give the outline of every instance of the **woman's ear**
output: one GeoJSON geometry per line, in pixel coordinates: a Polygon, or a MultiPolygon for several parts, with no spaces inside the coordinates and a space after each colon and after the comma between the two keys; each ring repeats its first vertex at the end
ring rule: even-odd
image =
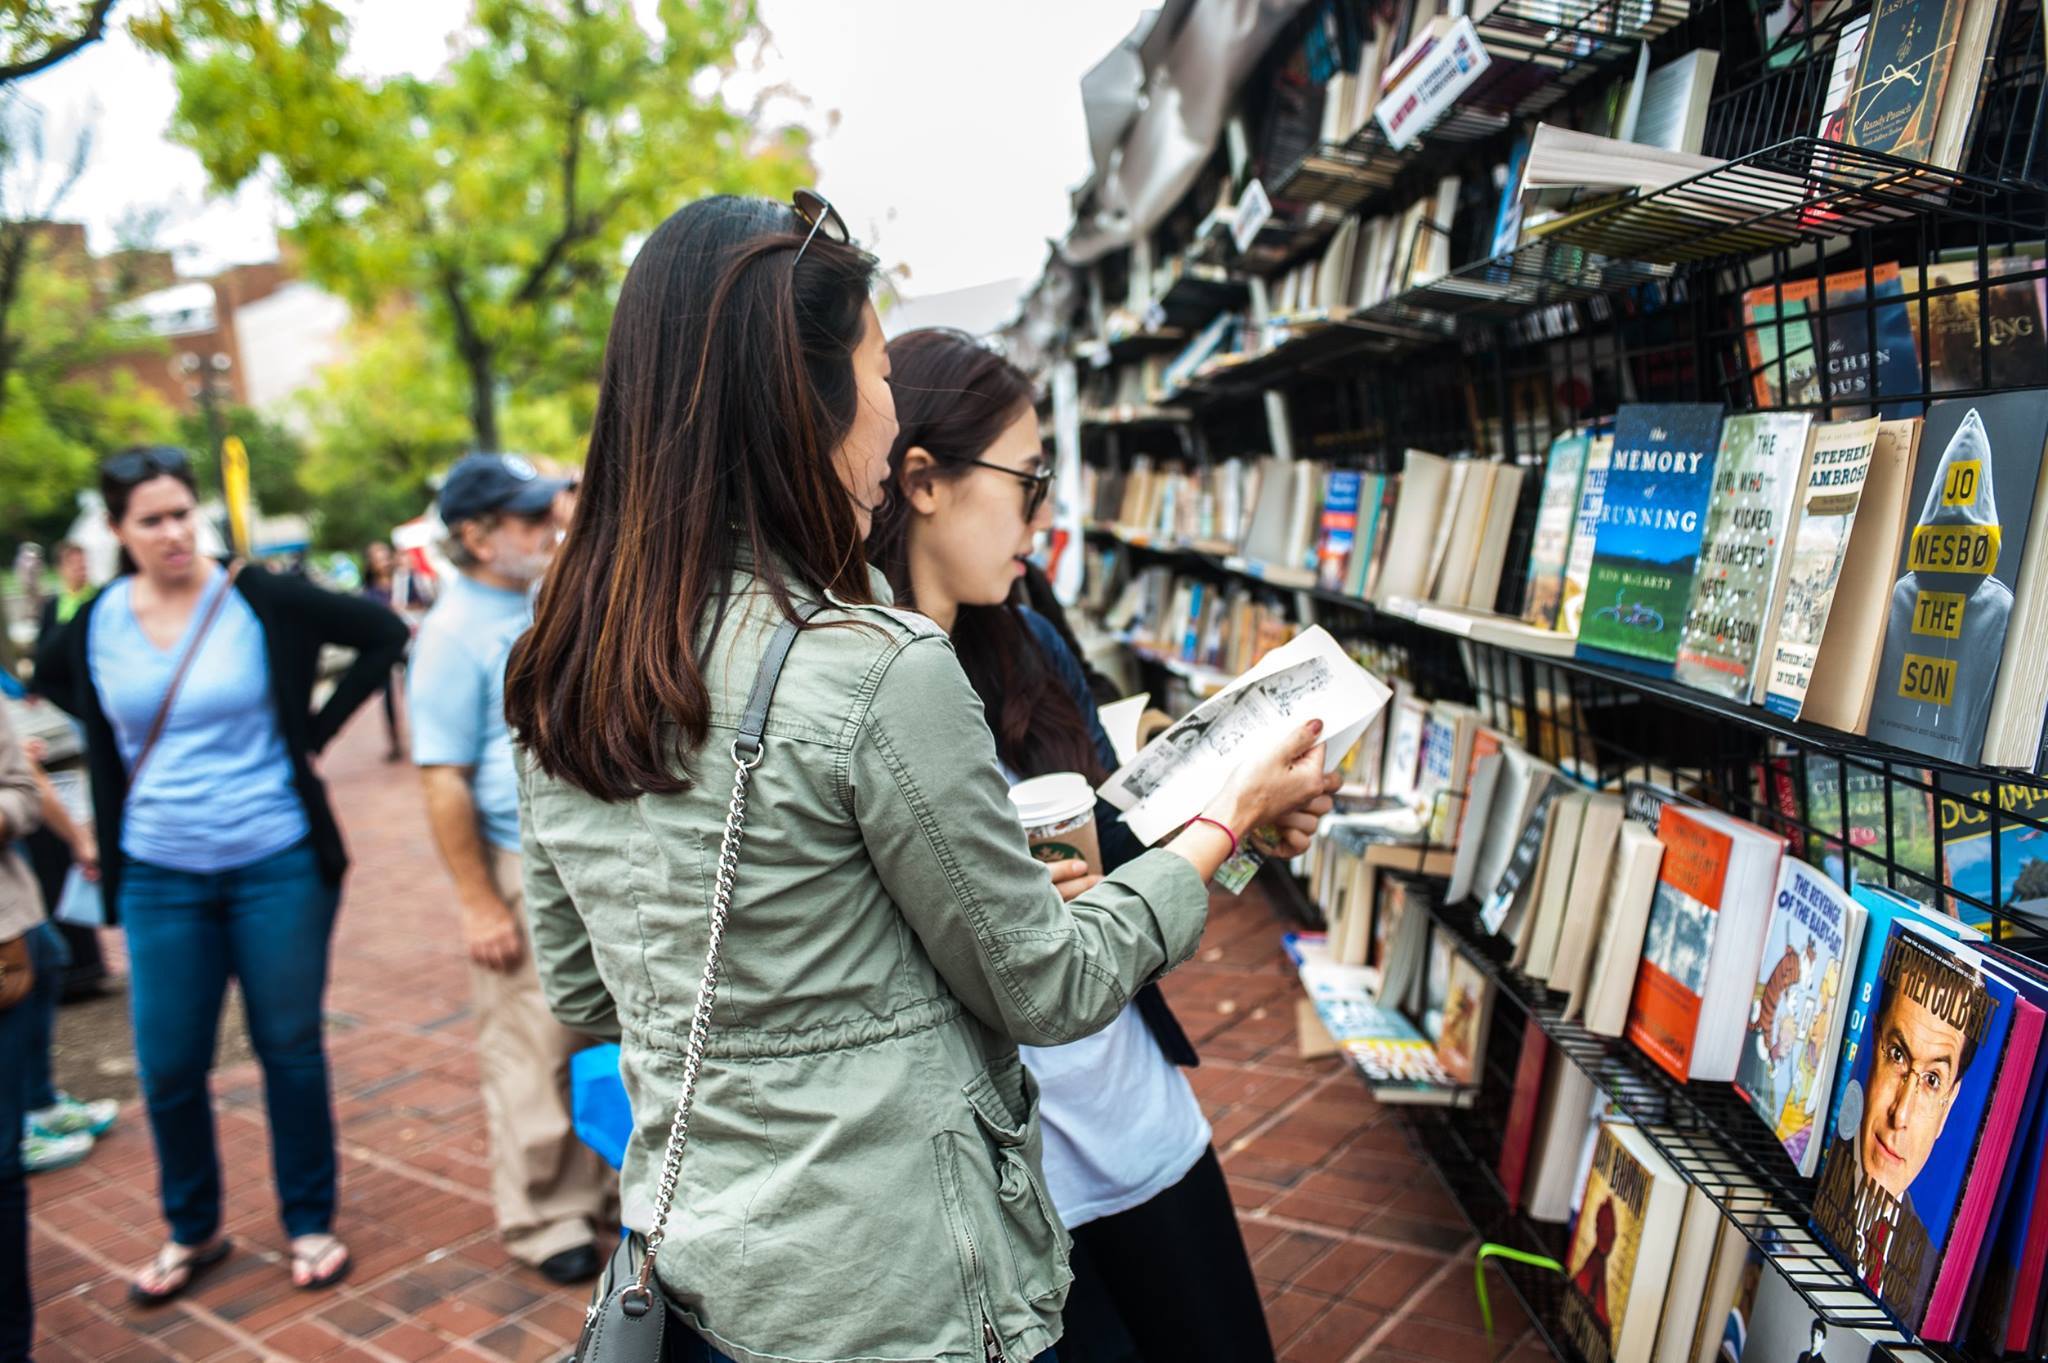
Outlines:
{"type": "Polygon", "coordinates": [[[932,515],[938,510],[937,484],[940,480],[935,476],[938,462],[923,446],[912,446],[905,453],[897,479],[897,486],[907,505],[917,514],[932,515]]]}

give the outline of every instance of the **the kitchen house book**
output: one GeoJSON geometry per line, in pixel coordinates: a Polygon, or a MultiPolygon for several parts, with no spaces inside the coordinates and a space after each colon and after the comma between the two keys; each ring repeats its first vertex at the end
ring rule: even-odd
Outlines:
{"type": "Polygon", "coordinates": [[[1829,614],[1847,555],[1856,515],[1878,435],[1879,419],[1826,423],[1815,428],[1806,481],[1799,494],[1787,556],[1782,597],[1777,606],[1777,632],[1764,666],[1766,675],[1765,707],[1774,713],[1797,719],[1804,707],[1829,614]]]}
{"type": "Polygon", "coordinates": [[[1812,418],[1805,412],[1764,412],[1731,416],[1723,423],[1692,592],[1676,657],[1675,677],[1691,686],[1732,699],[1749,701],[1776,592],[1789,518],[1795,496],[1804,480],[1812,418]]]}
{"type": "Polygon", "coordinates": [[[1977,951],[1895,919],[1885,938],[1870,944],[1882,952],[1874,1000],[1864,1013],[1814,1195],[1814,1228],[1833,1252],[1905,1327],[1920,1330],[1985,1124],[2014,1014],[2015,990],[1984,965],[1977,951]]]}
{"type": "Polygon", "coordinates": [[[1846,998],[1861,945],[1865,912],[1846,892],[1804,861],[1785,856],[1781,867],[1734,1085],[1783,1146],[1804,1176],[1812,1176],[1819,1162],[1820,1142],[1816,1133],[1826,1122],[1826,1109],[1848,1008],[1846,998]]]}
{"type": "Polygon", "coordinates": [[[1577,644],[1578,657],[1660,676],[1670,676],[1689,603],[1712,485],[1722,408],[1719,404],[1623,405],[1617,417],[1577,644]]]}
{"type": "Polygon", "coordinates": [[[1683,1220],[1687,1185],[1635,1126],[1603,1121],[1599,1128],[1565,1262],[1566,1283],[1561,1312],[1563,1332],[1586,1363],[1651,1363],[1671,1265],[1683,1220]]]}
{"type": "Polygon", "coordinates": [[[1716,811],[1669,804],[1658,819],[1657,838],[1666,848],[1655,888],[1625,1034],[1644,1053],[1678,1080],[1733,1080],[1784,840],[1756,826],[1716,811]]]}
{"type": "Polygon", "coordinates": [[[1907,533],[1891,598],[1869,725],[1870,737],[1949,761],[1973,765],[1979,760],[2023,557],[2048,427],[2048,405],[2038,390],[1938,401],[1930,406],[1911,498],[1918,517],[1907,533]]]}
{"type": "Polygon", "coordinates": [[[1541,488],[1538,510],[1531,545],[1522,617],[1528,622],[1549,630],[1556,627],[1562,603],[1565,578],[1590,439],[1584,431],[1571,431],[1557,437],[1551,444],[1541,488]]]}

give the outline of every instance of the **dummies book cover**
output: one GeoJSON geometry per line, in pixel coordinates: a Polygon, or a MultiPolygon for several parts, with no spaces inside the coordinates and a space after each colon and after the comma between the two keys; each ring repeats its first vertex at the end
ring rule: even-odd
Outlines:
{"type": "Polygon", "coordinates": [[[1751,693],[1763,635],[1773,602],[1790,514],[1802,471],[1811,422],[1809,413],[1765,413],[1730,416],[1723,424],[1691,599],[1676,659],[1676,679],[1730,699],[1747,700],[1751,693]]]}
{"type": "Polygon", "coordinates": [[[2039,389],[1939,401],[1930,406],[1922,448],[1941,450],[1940,458],[1920,460],[1910,504],[1919,510],[1908,532],[1892,594],[1869,727],[1870,737],[1933,757],[1965,764],[1978,763],[2010,619],[2048,427],[2048,403],[2039,389]]]}
{"type": "Polygon", "coordinates": [[[1596,538],[1578,636],[1579,657],[1663,677],[1671,674],[1690,601],[1713,479],[1723,409],[1720,404],[1630,404],[1620,408],[1602,497],[1596,538]]]}
{"type": "Polygon", "coordinates": [[[1978,969],[1972,952],[1930,939],[1895,919],[1885,939],[1871,944],[1883,950],[1872,1006],[1864,1013],[1814,1198],[1814,1228],[1826,1244],[1900,1323],[1917,1332],[1925,1318],[1933,1283],[1954,1224],[2012,1021],[2012,987],[1978,969]]]}

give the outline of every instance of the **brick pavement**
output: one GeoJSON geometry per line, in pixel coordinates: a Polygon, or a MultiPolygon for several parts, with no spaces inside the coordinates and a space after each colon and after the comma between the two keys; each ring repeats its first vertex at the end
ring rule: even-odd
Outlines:
{"type": "MultiPolygon", "coordinates": [[[[325,767],[356,858],[336,942],[328,1025],[343,1154],[341,1230],[355,1252],[355,1273],[339,1290],[315,1296],[291,1289],[272,1200],[260,1084],[254,1064],[238,1064],[215,1075],[233,1257],[189,1299],[148,1314],[126,1308],[124,1270],[148,1257],[159,1239],[152,1154],[135,1104],[86,1164],[32,1180],[32,1262],[38,1306],[38,1363],[284,1359],[392,1363],[437,1359],[530,1363],[562,1357],[579,1321],[583,1293],[559,1290],[507,1259],[493,1235],[465,968],[446,880],[426,839],[413,775],[382,762],[381,722],[366,712],[329,754],[325,767]]],[[[1479,1333],[1470,1277],[1472,1240],[1447,1196],[1396,1125],[1333,1060],[1305,1063],[1294,1054],[1293,983],[1277,952],[1278,926],[1261,900],[1221,900],[1198,958],[1168,980],[1167,990],[1205,1058],[1193,1081],[1211,1117],[1281,1356],[1288,1363],[1430,1360],[1434,1363],[1535,1363],[1547,1357],[1506,1293],[1496,1292],[1497,1338],[1479,1333]]]]}

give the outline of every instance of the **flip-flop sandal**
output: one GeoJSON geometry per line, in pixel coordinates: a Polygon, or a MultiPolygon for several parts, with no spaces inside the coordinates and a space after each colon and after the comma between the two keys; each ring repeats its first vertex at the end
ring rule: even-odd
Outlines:
{"type": "MultiPolygon", "coordinates": [[[[166,1277],[183,1272],[183,1277],[171,1286],[155,1291],[145,1288],[139,1280],[129,1282],[128,1296],[131,1303],[141,1307],[153,1307],[165,1304],[183,1295],[197,1284],[209,1271],[227,1258],[232,1249],[232,1240],[223,1237],[195,1252],[181,1263],[166,1270],[161,1276],[166,1277]]],[[[152,1261],[152,1269],[161,1264],[165,1251],[160,1250],[157,1259],[152,1261]]]]}
{"type": "Polygon", "coordinates": [[[346,1278],[352,1266],[352,1258],[345,1244],[336,1237],[328,1234],[310,1253],[294,1248],[291,1255],[294,1285],[300,1291],[318,1291],[334,1286],[346,1278]],[[340,1251],[341,1261],[326,1273],[315,1276],[303,1282],[299,1281],[299,1270],[302,1265],[310,1270],[321,1261],[331,1256],[336,1249],[340,1251]]]}

